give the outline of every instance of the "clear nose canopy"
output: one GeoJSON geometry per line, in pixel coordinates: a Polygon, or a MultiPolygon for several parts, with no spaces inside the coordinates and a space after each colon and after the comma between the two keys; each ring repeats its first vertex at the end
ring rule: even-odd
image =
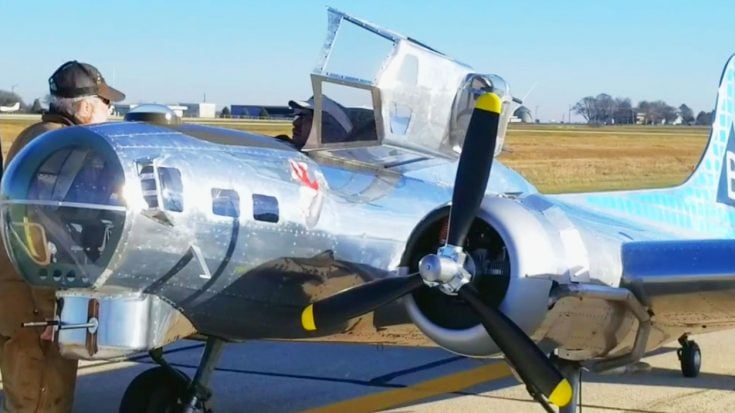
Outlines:
{"type": "Polygon", "coordinates": [[[24,188],[16,188],[11,192],[16,196],[5,204],[5,237],[14,259],[23,276],[37,284],[63,285],[68,287],[85,285],[93,281],[108,264],[120,237],[125,218],[125,209],[122,198],[123,173],[117,159],[108,159],[93,149],[77,147],[59,149],[35,164],[32,155],[20,160],[18,166],[8,171],[17,174],[32,172],[24,177],[5,176],[14,184],[23,185],[23,180],[28,185],[24,188]]]}

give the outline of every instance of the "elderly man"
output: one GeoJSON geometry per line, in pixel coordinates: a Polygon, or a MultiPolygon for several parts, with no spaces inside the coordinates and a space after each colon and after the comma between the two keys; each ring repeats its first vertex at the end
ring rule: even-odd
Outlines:
{"type": "MultiPolygon", "coordinates": [[[[28,286],[17,273],[7,257],[4,248],[0,248],[0,330],[0,369],[2,374],[4,397],[3,410],[11,412],[70,412],[72,408],[77,369],[77,360],[62,359],[50,333],[50,329],[20,328],[22,322],[53,320],[55,304],[55,290],[28,286]]],[[[19,134],[10,149],[6,160],[8,164],[22,148],[44,132],[68,126],[106,122],[110,109],[110,102],[123,100],[126,96],[108,85],[98,70],[92,65],[71,61],[59,67],[49,79],[49,87],[52,98],[48,112],[43,114],[40,122],[30,126],[19,134]]]]}

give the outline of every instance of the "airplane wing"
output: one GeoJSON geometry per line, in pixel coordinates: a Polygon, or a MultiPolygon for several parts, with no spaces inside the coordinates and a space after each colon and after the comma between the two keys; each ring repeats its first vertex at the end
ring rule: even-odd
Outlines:
{"type": "Polygon", "coordinates": [[[20,108],[20,102],[16,102],[14,105],[8,106],[0,106],[0,112],[7,113],[15,112],[19,110],[20,108]]]}

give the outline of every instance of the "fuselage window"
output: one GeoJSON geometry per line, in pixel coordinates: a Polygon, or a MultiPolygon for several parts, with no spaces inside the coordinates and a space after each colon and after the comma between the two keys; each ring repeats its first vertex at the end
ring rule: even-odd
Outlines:
{"type": "Polygon", "coordinates": [[[161,196],[164,209],[169,211],[178,212],[182,212],[184,208],[183,195],[183,185],[180,171],[178,169],[169,167],[159,167],[158,170],[159,179],[161,187],[161,196]]]}
{"type": "Polygon", "coordinates": [[[212,188],[211,192],[212,196],[212,211],[215,215],[226,216],[235,218],[239,218],[240,214],[240,199],[238,193],[233,190],[217,188],[212,188]]]}
{"type": "Polygon", "coordinates": [[[253,220],[275,223],[279,222],[279,205],[278,200],[276,197],[260,194],[253,194],[253,220]]]}

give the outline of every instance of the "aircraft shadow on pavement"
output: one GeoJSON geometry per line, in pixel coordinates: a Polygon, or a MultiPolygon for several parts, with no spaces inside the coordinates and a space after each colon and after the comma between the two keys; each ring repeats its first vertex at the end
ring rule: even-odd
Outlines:
{"type": "MultiPolygon", "coordinates": [[[[367,348],[373,351],[375,346],[348,344],[339,347],[353,350],[330,352],[334,367],[325,371],[315,371],[299,366],[269,369],[262,363],[253,364],[234,359],[229,363],[224,360],[214,376],[220,375],[221,380],[214,379],[215,398],[220,400],[221,407],[247,404],[249,408],[256,408],[260,411],[272,411],[278,398],[276,390],[271,390],[271,396],[253,391],[251,382],[291,383],[285,387],[299,387],[307,385],[313,389],[328,388],[327,393],[332,393],[331,400],[317,396],[325,392],[307,392],[320,400],[314,400],[313,407],[366,394],[407,387],[421,381],[439,377],[479,365],[475,361],[449,353],[436,352],[430,357],[423,357],[409,364],[380,371],[364,371],[350,353],[364,353],[367,348]],[[230,380],[223,377],[252,377],[238,380],[239,384],[233,386],[230,380]],[[346,394],[334,391],[334,387],[350,387],[346,394]],[[243,392],[237,396],[232,392],[243,392]],[[418,380],[408,378],[418,376],[418,380]]],[[[75,412],[115,412],[127,385],[140,373],[156,365],[145,353],[126,360],[129,364],[122,364],[118,361],[100,362],[81,366],[76,388],[75,412]]],[[[735,377],[721,374],[701,373],[697,378],[684,378],[678,369],[654,368],[646,371],[611,374],[583,373],[583,382],[725,390],[735,389],[735,377]]],[[[192,376],[203,344],[190,342],[168,351],[170,362],[192,376]]],[[[431,400],[441,400],[471,394],[475,395],[519,385],[515,378],[509,376],[459,391],[415,401],[421,403],[431,400]]],[[[662,348],[650,355],[668,353],[675,358],[675,348],[662,348]]],[[[231,353],[239,353],[249,346],[232,345],[231,353]]],[[[254,359],[258,359],[257,354],[268,343],[257,343],[254,359]]],[[[320,343],[300,343],[300,347],[317,347],[320,343]]],[[[412,351],[411,347],[390,351],[412,351]]],[[[286,343],[270,343],[280,347],[286,343]]],[[[298,411],[300,406],[293,405],[294,411],[298,411]]]]}
{"type": "Polygon", "coordinates": [[[723,374],[701,373],[696,378],[688,378],[683,376],[679,369],[652,368],[650,371],[629,373],[617,375],[595,375],[587,373],[583,373],[583,383],[601,383],[653,386],[693,388],[719,390],[731,390],[735,389],[735,377],[723,374]]]}

